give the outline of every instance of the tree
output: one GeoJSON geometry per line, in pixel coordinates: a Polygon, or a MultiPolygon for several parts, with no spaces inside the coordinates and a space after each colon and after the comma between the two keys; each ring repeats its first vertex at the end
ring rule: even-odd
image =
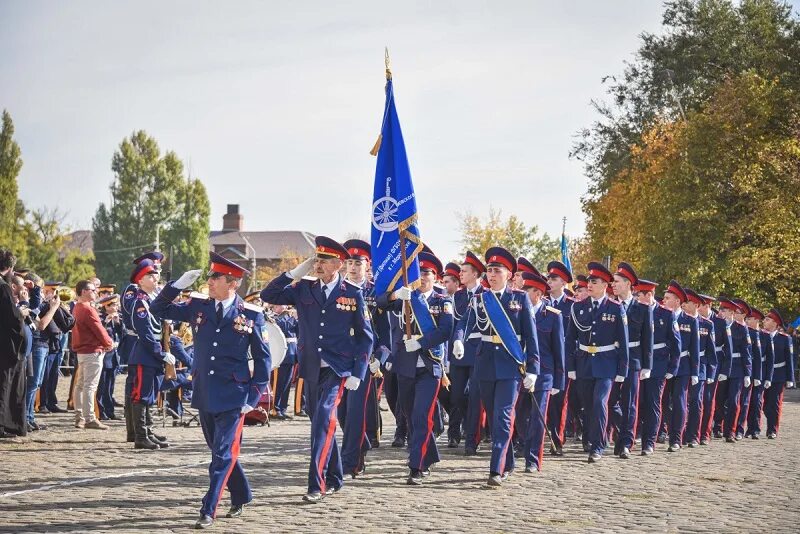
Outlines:
{"type": "Polygon", "coordinates": [[[113,182],[111,186],[112,201],[109,206],[100,203],[92,223],[97,270],[101,279],[122,283],[127,280],[132,269],[131,260],[142,253],[153,249],[159,236],[162,252],[173,251],[173,257],[165,260],[167,268],[171,259],[173,271],[201,268],[207,263],[210,207],[205,188],[199,180],[187,180],[184,176],[183,164],[173,152],[168,152],[162,156],[157,142],[143,131],[138,131],[122,141],[112,160],[113,182]]]}
{"type": "Polygon", "coordinates": [[[19,259],[24,249],[24,240],[19,233],[20,220],[24,212],[24,208],[18,197],[18,184],[17,179],[23,163],[19,146],[14,139],[14,124],[8,111],[4,110],[2,116],[2,127],[0,131],[0,246],[9,247],[19,259]]]}
{"type": "Polygon", "coordinates": [[[535,265],[544,267],[550,261],[560,258],[560,240],[551,237],[546,233],[540,235],[537,225],[528,227],[514,214],[505,219],[501,216],[503,211],[490,208],[488,217],[485,222],[472,213],[460,214],[463,254],[468,250],[480,256],[491,246],[501,246],[518,256],[524,256],[535,265]]]}

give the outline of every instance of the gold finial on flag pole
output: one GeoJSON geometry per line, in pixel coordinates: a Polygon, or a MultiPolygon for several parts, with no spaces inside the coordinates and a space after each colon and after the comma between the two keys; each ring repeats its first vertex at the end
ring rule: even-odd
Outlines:
{"type": "MultiPolygon", "coordinates": [[[[385,48],[385,73],[387,82],[391,80],[392,76],[390,66],[390,61],[388,49],[388,45],[385,48]]],[[[377,156],[381,145],[382,139],[382,133],[380,133],[374,145],[370,151],[370,155],[377,156]]]]}
{"type": "Polygon", "coordinates": [[[388,50],[388,46],[386,47],[385,48],[385,61],[386,77],[387,81],[392,79],[392,76],[390,66],[390,59],[388,50]]]}

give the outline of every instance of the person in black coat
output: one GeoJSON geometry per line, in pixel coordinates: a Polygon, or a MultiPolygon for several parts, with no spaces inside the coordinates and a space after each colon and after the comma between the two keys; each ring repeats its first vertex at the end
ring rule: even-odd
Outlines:
{"type": "Polygon", "coordinates": [[[26,309],[18,310],[12,288],[8,281],[16,260],[10,250],[0,248],[0,437],[26,436],[27,424],[25,413],[25,399],[26,379],[25,356],[26,328],[25,321],[26,309]]]}

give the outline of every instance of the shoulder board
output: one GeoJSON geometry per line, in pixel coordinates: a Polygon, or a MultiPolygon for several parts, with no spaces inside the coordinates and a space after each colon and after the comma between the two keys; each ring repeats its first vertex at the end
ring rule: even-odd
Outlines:
{"type": "Polygon", "coordinates": [[[563,312],[557,308],[550,306],[546,306],[546,310],[556,314],[560,314],[563,312]]]}
{"type": "Polygon", "coordinates": [[[196,291],[192,291],[189,296],[192,300],[209,300],[209,296],[203,293],[198,292],[196,291]]]}
{"type": "Polygon", "coordinates": [[[441,290],[446,290],[446,288],[442,285],[438,283],[434,283],[433,286],[441,290]]]}
{"type": "Polygon", "coordinates": [[[609,302],[619,305],[620,303],[621,302],[609,296],[608,299],[609,302]]]}
{"type": "Polygon", "coordinates": [[[248,310],[258,312],[263,312],[263,308],[257,305],[251,303],[245,302],[243,302],[243,307],[248,310]]]}
{"type": "Polygon", "coordinates": [[[573,297],[568,296],[570,295],[565,295],[564,297],[564,301],[570,301],[575,302],[575,298],[573,297]]]}
{"type": "Polygon", "coordinates": [[[784,332],[778,332],[779,335],[789,338],[790,336],[790,335],[784,332]]]}
{"type": "Polygon", "coordinates": [[[304,280],[312,282],[316,281],[319,279],[316,277],[308,276],[304,276],[300,279],[303,280],[304,280]]]}
{"type": "Polygon", "coordinates": [[[345,282],[351,286],[357,289],[361,290],[365,289],[359,285],[352,281],[348,279],[344,279],[345,282]]]}
{"type": "Polygon", "coordinates": [[[668,308],[662,304],[659,303],[658,306],[659,307],[671,313],[673,312],[668,308]]]}

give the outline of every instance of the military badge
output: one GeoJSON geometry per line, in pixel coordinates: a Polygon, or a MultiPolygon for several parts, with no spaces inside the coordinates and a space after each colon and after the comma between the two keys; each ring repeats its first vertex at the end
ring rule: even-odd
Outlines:
{"type": "Polygon", "coordinates": [[[512,311],[519,311],[523,308],[520,302],[516,300],[511,300],[509,303],[509,310],[512,311]]]}
{"type": "Polygon", "coordinates": [[[449,302],[445,302],[442,309],[443,313],[448,314],[453,314],[453,304],[449,302]]]}
{"type": "Polygon", "coordinates": [[[260,334],[261,338],[264,343],[268,343],[269,341],[269,335],[268,330],[266,325],[264,325],[260,327],[260,334]]]}
{"type": "Polygon", "coordinates": [[[202,325],[206,322],[206,317],[204,313],[202,311],[198,311],[195,316],[194,323],[198,327],[202,325]]]}
{"type": "Polygon", "coordinates": [[[143,306],[141,306],[135,310],[138,317],[142,319],[146,318],[148,314],[147,309],[143,306]]]}

